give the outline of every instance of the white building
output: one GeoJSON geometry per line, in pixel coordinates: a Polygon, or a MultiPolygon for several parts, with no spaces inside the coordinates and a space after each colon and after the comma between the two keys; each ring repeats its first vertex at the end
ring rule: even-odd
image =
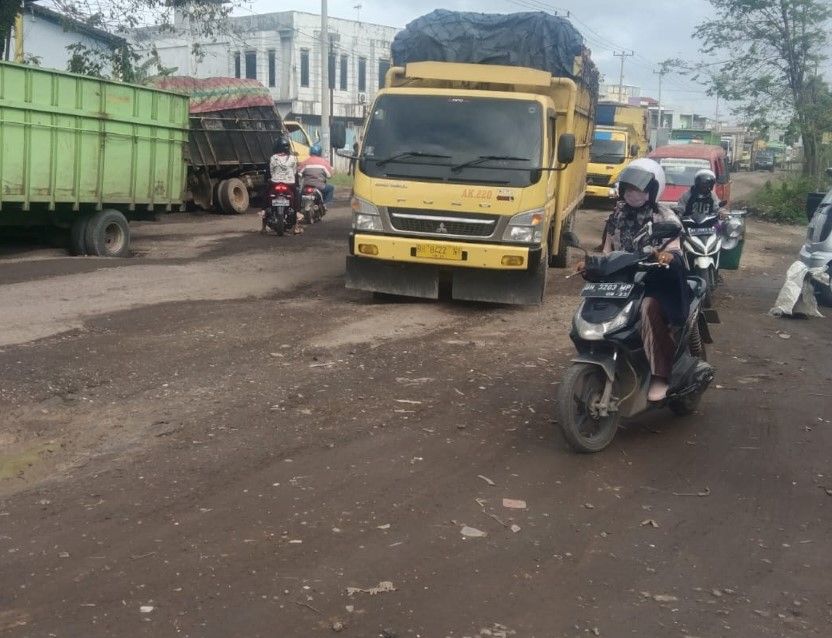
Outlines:
{"type": "Polygon", "coordinates": [[[625,104],[629,103],[631,98],[638,98],[641,94],[641,88],[637,86],[633,85],[624,84],[620,87],[617,83],[614,84],[602,84],[599,88],[599,101],[613,101],[620,102],[625,104]],[[619,92],[619,88],[622,90],[619,92]]]}
{"type": "MultiPolygon", "coordinates": [[[[139,30],[135,36],[136,44],[149,50],[154,45],[164,67],[177,67],[176,74],[203,78],[218,76],[239,77],[256,79],[269,88],[283,118],[301,120],[314,136],[320,124],[321,107],[320,98],[321,75],[320,16],[296,11],[229,18],[229,34],[209,40],[195,42],[187,37],[188,24],[177,20],[177,34],[169,34],[147,29],[139,30]],[[201,48],[201,56],[190,55],[194,42],[201,48]]],[[[332,116],[346,122],[349,130],[361,126],[366,109],[378,90],[390,65],[390,47],[397,28],[336,18],[329,18],[329,33],[331,48],[329,62],[332,116]]]]}
{"type": "MultiPolygon", "coordinates": [[[[80,45],[91,51],[96,51],[106,56],[123,45],[124,39],[70,18],[48,8],[32,3],[26,3],[23,13],[23,51],[25,61],[37,64],[42,67],[67,71],[72,54],[71,46],[80,45]]],[[[108,74],[112,72],[110,64],[106,62],[104,72],[108,74]]],[[[10,42],[14,42],[14,29],[10,42]]],[[[7,50],[7,55],[11,56],[12,52],[7,50]]]]}

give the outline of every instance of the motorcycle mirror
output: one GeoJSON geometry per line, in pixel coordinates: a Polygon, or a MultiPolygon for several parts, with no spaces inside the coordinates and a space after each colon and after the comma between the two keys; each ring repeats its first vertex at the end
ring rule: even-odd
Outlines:
{"type": "Polygon", "coordinates": [[[659,222],[652,225],[652,238],[657,239],[674,239],[680,235],[682,228],[679,226],[671,222],[659,222]]]}
{"type": "Polygon", "coordinates": [[[564,243],[569,247],[580,249],[582,248],[580,241],[576,234],[572,231],[566,231],[563,235],[564,243]]]}

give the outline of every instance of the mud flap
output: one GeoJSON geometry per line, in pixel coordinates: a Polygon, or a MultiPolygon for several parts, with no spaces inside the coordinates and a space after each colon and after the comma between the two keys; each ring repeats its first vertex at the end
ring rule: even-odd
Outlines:
{"type": "Polygon", "coordinates": [[[459,300],[473,301],[517,305],[538,305],[542,303],[546,285],[547,262],[539,257],[537,266],[534,270],[512,271],[477,269],[457,269],[452,274],[452,298],[459,300]]]}
{"type": "Polygon", "coordinates": [[[418,264],[404,264],[364,258],[349,255],[346,259],[346,287],[352,289],[383,293],[387,294],[432,299],[437,299],[439,295],[439,276],[437,268],[430,266],[418,264]]]}

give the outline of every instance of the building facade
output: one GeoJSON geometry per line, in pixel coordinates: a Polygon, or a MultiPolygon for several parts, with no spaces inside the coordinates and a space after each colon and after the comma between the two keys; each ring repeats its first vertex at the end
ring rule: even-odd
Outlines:
{"type": "MultiPolygon", "coordinates": [[[[55,11],[37,4],[27,3],[23,11],[23,51],[25,61],[47,68],[66,71],[73,54],[71,48],[75,45],[81,45],[87,50],[99,52],[104,56],[124,45],[124,39],[67,17],[55,11]]],[[[105,63],[105,73],[112,73],[111,65],[105,63]]],[[[15,35],[13,29],[12,38],[13,43],[15,35]]],[[[7,51],[7,55],[11,56],[12,51],[7,51]]]]}
{"type": "MultiPolygon", "coordinates": [[[[175,35],[146,29],[138,31],[134,37],[137,45],[149,51],[154,46],[163,67],[177,67],[176,74],[203,78],[221,76],[256,79],[269,88],[282,117],[301,121],[314,136],[319,128],[321,112],[321,75],[320,16],[302,12],[288,11],[230,18],[227,33],[213,41],[196,41],[188,37],[188,24],[182,20],[177,21],[175,35]],[[198,55],[192,55],[194,44],[198,45],[198,55]]],[[[328,57],[329,87],[325,94],[331,102],[332,117],[344,121],[353,132],[362,125],[365,112],[384,80],[384,76],[391,63],[390,47],[397,28],[343,19],[329,18],[330,53],[328,57]]]]}

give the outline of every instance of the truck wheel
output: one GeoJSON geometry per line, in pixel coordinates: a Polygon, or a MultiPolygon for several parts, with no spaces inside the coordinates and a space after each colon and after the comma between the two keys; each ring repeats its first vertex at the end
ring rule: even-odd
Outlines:
{"type": "Polygon", "coordinates": [[[128,221],[121,212],[111,209],[100,211],[91,216],[88,221],[85,234],[85,242],[87,254],[105,257],[128,257],[130,245],[130,231],[128,221]]]}
{"type": "Polygon", "coordinates": [[[89,220],[88,215],[78,215],[72,223],[70,231],[70,254],[74,256],[83,256],[88,255],[86,241],[86,232],[89,220]]]}
{"type": "Polygon", "coordinates": [[[250,202],[248,190],[245,184],[239,178],[231,178],[221,182],[218,187],[217,194],[221,211],[227,214],[241,214],[247,212],[250,202]]]}
{"type": "MultiPolygon", "coordinates": [[[[567,253],[568,249],[564,237],[565,232],[572,229],[574,222],[574,215],[570,215],[563,223],[560,235],[557,254],[548,254],[548,266],[551,268],[565,268],[567,265],[567,253]]],[[[551,245],[553,240],[552,236],[550,236],[549,246],[551,251],[551,245]]],[[[551,235],[555,234],[552,230],[551,235]]]]}

